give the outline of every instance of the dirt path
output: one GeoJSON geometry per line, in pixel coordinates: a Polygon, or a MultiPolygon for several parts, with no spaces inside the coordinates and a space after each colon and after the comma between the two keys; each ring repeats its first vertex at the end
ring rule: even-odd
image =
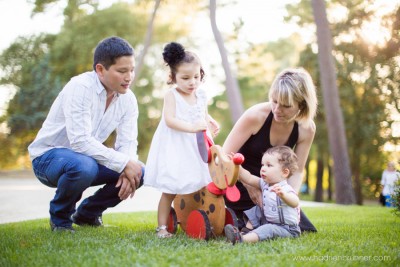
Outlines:
{"type": "MultiPolygon", "coordinates": [[[[15,173],[11,175],[5,175],[3,171],[0,176],[0,208],[0,223],[4,223],[21,221],[42,218],[49,218],[49,202],[54,197],[55,189],[46,186],[42,184],[32,175],[25,173],[22,175],[15,173]]],[[[136,193],[134,197],[122,202],[117,206],[106,211],[105,213],[118,212],[153,211],[157,209],[160,193],[153,188],[145,187],[141,187],[136,193]]],[[[83,199],[93,194],[100,186],[88,188],[83,194],[83,199]]]]}
{"type": "MultiPolygon", "coordinates": [[[[35,177],[32,171],[27,170],[23,171],[0,171],[0,223],[16,222],[21,221],[42,218],[49,218],[49,202],[54,197],[55,189],[47,187],[39,182],[35,177]]],[[[138,190],[133,198],[123,201],[117,206],[106,211],[105,213],[120,212],[151,211],[156,211],[161,193],[155,189],[148,187],[143,187],[138,190]]],[[[319,207],[333,204],[319,203],[308,201],[301,201],[301,206],[306,207],[319,207]]],[[[101,186],[88,188],[84,193],[82,199],[92,195],[101,186]]]]}

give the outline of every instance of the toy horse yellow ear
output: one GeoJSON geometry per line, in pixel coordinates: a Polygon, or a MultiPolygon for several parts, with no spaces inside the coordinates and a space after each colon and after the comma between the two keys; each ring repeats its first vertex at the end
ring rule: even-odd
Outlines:
{"type": "Polygon", "coordinates": [[[222,150],[220,146],[215,145],[210,148],[211,154],[211,159],[209,163],[209,169],[212,181],[207,187],[210,192],[217,195],[225,195],[232,202],[237,202],[240,198],[240,193],[235,184],[236,184],[238,177],[240,166],[244,160],[244,156],[237,152],[233,157],[228,157],[222,150]]]}

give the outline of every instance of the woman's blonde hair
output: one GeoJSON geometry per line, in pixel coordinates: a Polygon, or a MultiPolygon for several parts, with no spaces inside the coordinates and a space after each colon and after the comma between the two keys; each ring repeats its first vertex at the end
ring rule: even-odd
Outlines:
{"type": "Polygon", "coordinates": [[[273,82],[269,92],[269,100],[275,99],[279,104],[293,106],[294,102],[298,103],[300,111],[296,118],[296,120],[302,123],[310,124],[313,120],[316,114],[318,102],[316,94],[316,90],[310,75],[304,68],[290,68],[284,70],[278,74],[273,82]]]}

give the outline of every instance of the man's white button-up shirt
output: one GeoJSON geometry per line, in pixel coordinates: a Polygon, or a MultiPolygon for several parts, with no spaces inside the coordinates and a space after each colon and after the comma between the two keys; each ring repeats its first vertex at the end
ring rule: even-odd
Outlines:
{"type": "Polygon", "coordinates": [[[132,91],[128,90],[127,94],[116,94],[109,107],[105,110],[107,97],[105,88],[101,83],[95,71],[84,73],[72,78],[66,85],[55,100],[43,125],[36,138],[28,148],[31,160],[54,148],[69,148],[76,152],[84,154],[93,158],[100,164],[119,173],[121,173],[130,159],[138,161],[137,150],[138,141],[137,143],[138,129],[137,125],[138,113],[138,107],[136,98],[132,91]],[[114,149],[106,147],[103,143],[110,135],[116,129],[117,136],[114,149]]]}

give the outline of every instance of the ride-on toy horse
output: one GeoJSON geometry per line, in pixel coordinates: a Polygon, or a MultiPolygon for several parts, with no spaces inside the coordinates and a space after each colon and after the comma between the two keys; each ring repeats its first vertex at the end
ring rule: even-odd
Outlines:
{"type": "Polygon", "coordinates": [[[225,224],[232,224],[237,226],[237,219],[235,213],[230,209],[225,207],[224,194],[231,201],[237,201],[240,197],[240,193],[235,185],[237,180],[240,166],[244,159],[242,155],[238,153],[231,157],[227,156],[219,145],[214,145],[204,132],[204,137],[198,136],[198,141],[200,140],[199,150],[201,155],[208,165],[212,181],[209,185],[191,194],[179,195],[176,196],[173,203],[174,208],[171,208],[168,225],[168,232],[175,233],[179,224],[181,228],[189,237],[208,240],[210,237],[222,235],[225,224]]]}

